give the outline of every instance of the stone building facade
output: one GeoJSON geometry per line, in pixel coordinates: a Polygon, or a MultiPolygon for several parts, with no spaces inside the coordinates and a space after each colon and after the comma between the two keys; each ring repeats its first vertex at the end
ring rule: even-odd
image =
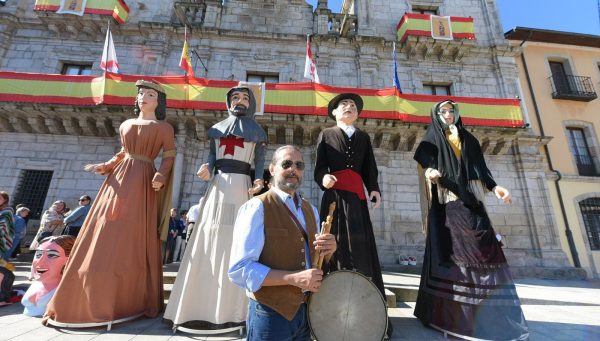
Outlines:
{"type": "MultiPolygon", "coordinates": [[[[328,85],[377,89],[393,87],[392,43],[396,40],[398,53],[398,73],[403,92],[410,94],[446,94],[468,97],[509,98],[521,97],[515,58],[519,48],[510,46],[504,38],[495,0],[345,0],[339,13],[327,9],[327,0],[319,0],[316,9],[301,0],[253,0],[125,1],[129,8],[129,19],[123,24],[110,23],[122,73],[148,75],[182,75],[178,66],[183,40],[184,25],[188,26],[190,48],[197,76],[215,79],[303,82],[306,34],[312,35],[312,48],[321,82],[328,85]],[[415,35],[398,42],[396,26],[405,13],[418,11],[473,19],[475,40],[439,40],[415,35]]],[[[53,171],[43,206],[64,198],[72,207],[81,193],[95,194],[103,178],[83,172],[83,164],[109,159],[119,148],[118,129],[121,122],[132,115],[132,108],[125,106],[75,106],[0,101],[0,156],[4,161],[0,174],[0,188],[17,193],[24,169],[53,171]]],[[[545,269],[571,267],[561,248],[546,181],[546,166],[539,147],[548,141],[523,128],[479,127],[468,128],[480,139],[490,168],[498,183],[513,190],[514,204],[507,207],[490,194],[486,203],[496,229],[504,236],[505,251],[517,274],[546,274],[545,269]]],[[[35,0],[9,1],[0,10],[0,70],[54,74],[81,65],[79,72],[101,76],[99,67],[108,17],[94,14],[79,16],[57,14],[51,11],[34,11],[35,0]]],[[[398,255],[421,257],[424,249],[416,165],[411,157],[427,126],[398,120],[366,119],[358,122],[357,126],[371,135],[380,172],[383,206],[371,212],[383,266],[398,264],[398,255]]],[[[225,110],[168,109],[168,121],[175,127],[178,151],[175,168],[174,204],[183,210],[198,201],[207,185],[194,175],[206,158],[208,146],[205,130],[226,115],[225,110]]],[[[321,192],[312,179],[315,143],[319,130],[334,124],[325,116],[266,114],[257,119],[269,134],[269,153],[283,143],[300,145],[308,164],[301,192],[316,205],[321,192]]]]}
{"type": "Polygon", "coordinates": [[[597,86],[600,82],[600,36],[529,28],[518,27],[504,34],[511,45],[520,46],[523,53],[517,60],[522,86],[525,91],[523,101],[531,118],[531,125],[535,134],[553,137],[544,150],[553,175],[548,178],[548,183],[562,245],[571,263],[580,265],[591,277],[598,278],[600,273],[600,147],[599,141],[600,103],[597,86]]]}

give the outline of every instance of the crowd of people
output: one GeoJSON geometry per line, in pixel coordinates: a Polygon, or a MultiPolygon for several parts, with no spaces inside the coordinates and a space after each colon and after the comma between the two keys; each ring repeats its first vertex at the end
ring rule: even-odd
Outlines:
{"type": "MultiPolygon", "coordinates": [[[[173,126],[164,121],[166,114],[166,92],[160,84],[139,80],[134,108],[135,118],[124,121],[119,130],[123,148],[108,162],[86,165],[84,169],[106,176],[93,203],[89,195],[80,196],[78,208],[70,211],[64,201],[58,199],[42,215],[31,249],[36,251],[31,277],[36,280],[22,301],[27,315],[42,316],[45,325],[73,328],[110,325],[142,316],[157,317],[163,310],[162,264],[181,262],[164,317],[172,328],[194,333],[211,334],[246,330],[247,340],[311,340],[307,302],[310,293],[318,293],[328,273],[350,270],[368,279],[386,302],[382,276],[369,209],[379,207],[383,199],[378,179],[378,169],[369,135],[354,125],[365,105],[359,94],[347,93],[335,96],[328,104],[328,114],[337,124],[322,131],[318,138],[313,179],[323,192],[319,210],[298,192],[304,179],[305,163],[302,150],[289,144],[275,150],[267,169],[272,177],[266,189],[262,178],[268,137],[254,118],[257,102],[250,87],[234,87],[226,93],[227,118],[208,129],[210,154],[197,175],[210,184],[199,203],[182,212],[171,206],[172,170],[175,154],[173,126]],[[331,231],[321,231],[334,203],[337,208],[329,218],[331,231]],[[160,154],[162,162],[157,170],[153,162],[160,154]]],[[[528,330],[500,242],[487,215],[484,197],[490,191],[507,204],[512,200],[508,190],[496,184],[484,160],[479,141],[463,127],[457,103],[447,99],[436,104],[431,110],[431,123],[415,154],[423,195],[422,207],[426,247],[415,315],[425,326],[468,340],[527,340],[528,330]]],[[[21,205],[12,210],[7,192],[0,192],[0,278],[1,284],[0,301],[9,300],[12,280],[9,262],[25,238],[29,209],[21,205]]],[[[392,337],[392,323],[383,319],[383,336],[392,337]]]]}

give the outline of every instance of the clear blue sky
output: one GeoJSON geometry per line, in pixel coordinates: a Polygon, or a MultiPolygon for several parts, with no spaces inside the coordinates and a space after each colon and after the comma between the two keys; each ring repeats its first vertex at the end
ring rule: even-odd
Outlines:
{"type": "MultiPolygon", "coordinates": [[[[497,5],[499,9],[502,25],[505,32],[517,26],[572,32],[600,35],[600,30],[599,15],[596,0],[497,0],[497,5]]],[[[340,11],[342,0],[328,0],[329,8],[336,12],[340,11]]],[[[317,0],[307,0],[308,3],[316,7],[317,0]]]]}

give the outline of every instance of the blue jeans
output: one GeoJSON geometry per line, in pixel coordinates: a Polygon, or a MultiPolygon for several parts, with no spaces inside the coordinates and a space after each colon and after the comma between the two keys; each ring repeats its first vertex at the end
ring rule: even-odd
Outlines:
{"type": "Polygon", "coordinates": [[[13,243],[11,249],[7,250],[1,258],[4,258],[7,262],[10,259],[13,253],[20,244],[19,243],[21,242],[21,238],[19,238],[15,237],[15,238],[13,241],[13,243]]]}
{"type": "Polygon", "coordinates": [[[247,334],[247,341],[310,341],[310,332],[307,317],[306,304],[301,305],[293,319],[289,321],[284,317],[272,309],[265,305],[261,304],[254,300],[250,299],[248,307],[247,334]]]}

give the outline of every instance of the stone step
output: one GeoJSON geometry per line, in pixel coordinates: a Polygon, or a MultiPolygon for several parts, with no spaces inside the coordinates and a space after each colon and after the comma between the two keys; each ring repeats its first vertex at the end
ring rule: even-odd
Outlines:
{"type": "Polygon", "coordinates": [[[530,266],[528,267],[509,267],[513,278],[535,278],[540,279],[563,280],[587,280],[587,273],[584,268],[564,267],[542,267],[530,266]]]}
{"type": "Polygon", "coordinates": [[[178,272],[163,272],[163,283],[166,284],[174,284],[177,273],[178,272]]]}
{"type": "Polygon", "coordinates": [[[173,284],[163,284],[163,296],[166,302],[170,297],[170,295],[173,288],[173,284]]]}
{"type": "MultiPolygon", "coordinates": [[[[167,271],[163,271],[163,293],[165,302],[168,302],[175,280],[177,272],[167,271]]],[[[387,303],[389,308],[396,308],[396,303],[398,295],[394,290],[390,290],[386,287],[385,291],[387,303]]]]}

